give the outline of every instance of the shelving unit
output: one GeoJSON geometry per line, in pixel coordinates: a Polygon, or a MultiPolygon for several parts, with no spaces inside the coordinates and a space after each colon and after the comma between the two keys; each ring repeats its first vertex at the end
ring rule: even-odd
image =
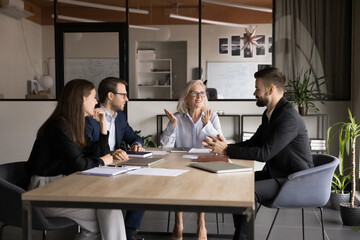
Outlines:
{"type": "MultiPolygon", "coordinates": [[[[328,114],[307,114],[309,115],[302,116],[305,122],[308,132],[310,140],[312,139],[317,140],[322,140],[326,141],[327,130],[329,126],[329,119],[328,114]]],[[[244,114],[246,115],[241,115],[241,139],[245,138],[244,137],[244,133],[248,133],[250,132],[255,133],[256,129],[255,127],[254,129],[255,123],[251,130],[245,127],[246,121],[247,123],[246,118],[252,118],[251,122],[254,123],[257,119],[260,123],[256,125],[256,127],[260,125],[261,123],[261,119],[262,115],[253,114],[249,115],[244,114]]],[[[311,150],[314,152],[326,152],[326,148],[325,150],[311,150]]]]}
{"type": "Polygon", "coordinates": [[[158,98],[167,99],[172,99],[172,59],[142,59],[138,53],[136,68],[136,86],[137,90],[136,92],[137,96],[136,97],[140,99],[160,99],[158,98]]]}

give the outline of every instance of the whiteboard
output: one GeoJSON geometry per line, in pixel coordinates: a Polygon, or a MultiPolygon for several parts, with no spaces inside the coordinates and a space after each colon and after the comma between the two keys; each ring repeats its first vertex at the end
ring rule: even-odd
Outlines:
{"type": "Polygon", "coordinates": [[[207,62],[207,88],[217,88],[218,99],[254,99],[253,93],[255,89],[255,82],[254,73],[258,71],[258,65],[270,64],[272,63],[245,62],[207,62]]]}
{"type": "MultiPolygon", "coordinates": [[[[98,58],[91,59],[87,58],[82,58],[84,59],[78,58],[80,59],[66,59],[65,62],[64,85],[71,80],[76,78],[85,79],[93,82],[97,90],[99,84],[101,80],[107,77],[115,77],[119,78],[120,74],[119,73],[119,59],[107,58],[106,59],[98,58]]],[[[55,80],[55,59],[50,59],[50,74],[55,80]]]]}

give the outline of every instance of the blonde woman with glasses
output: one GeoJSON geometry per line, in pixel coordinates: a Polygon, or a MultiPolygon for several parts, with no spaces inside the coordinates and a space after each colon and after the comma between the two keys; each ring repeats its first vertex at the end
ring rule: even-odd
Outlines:
{"type": "MultiPolygon", "coordinates": [[[[178,112],[173,114],[166,109],[164,109],[165,113],[169,120],[169,123],[160,138],[161,145],[165,148],[181,147],[198,148],[203,148],[202,141],[208,136],[216,137],[218,134],[222,135],[220,123],[218,116],[208,108],[208,104],[205,86],[201,80],[191,80],[186,85],[180,97],[177,107],[178,112]]],[[[181,240],[183,228],[182,212],[176,212],[175,219],[175,223],[172,236],[172,240],[181,240]]],[[[197,237],[202,240],[207,238],[207,233],[205,225],[204,213],[198,213],[197,228],[197,237]]]]}

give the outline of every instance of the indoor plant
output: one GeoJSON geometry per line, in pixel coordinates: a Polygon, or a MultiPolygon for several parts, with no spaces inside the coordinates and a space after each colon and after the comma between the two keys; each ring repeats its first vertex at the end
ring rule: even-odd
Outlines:
{"type": "Polygon", "coordinates": [[[351,169],[350,174],[351,178],[351,182],[350,203],[340,203],[340,211],[342,219],[344,224],[354,226],[360,225],[360,206],[355,204],[356,177],[355,171],[356,165],[355,157],[356,149],[356,140],[360,135],[360,125],[356,124],[355,119],[352,115],[350,109],[348,109],[349,118],[349,122],[338,122],[331,126],[328,130],[328,142],[337,132],[339,137],[339,156],[344,156],[344,147],[346,150],[347,154],[349,154],[351,148],[351,169]],[[330,135],[331,131],[333,127],[337,127],[336,132],[332,135],[330,135]]]}
{"type": "Polygon", "coordinates": [[[319,111],[319,110],[314,103],[314,101],[319,101],[324,104],[323,102],[326,98],[328,94],[321,92],[320,88],[326,81],[319,81],[324,79],[325,76],[317,78],[312,73],[312,69],[310,68],[304,72],[300,71],[297,75],[296,79],[293,80],[289,79],[286,87],[285,88],[285,96],[288,100],[293,101],[295,105],[299,107],[299,113],[306,116],[308,107],[314,108],[315,112],[319,111]],[[317,80],[315,81],[311,79],[317,80]]]}

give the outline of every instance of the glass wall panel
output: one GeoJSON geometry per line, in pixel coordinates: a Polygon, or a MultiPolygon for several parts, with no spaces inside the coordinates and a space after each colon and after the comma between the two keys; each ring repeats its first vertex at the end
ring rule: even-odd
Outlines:
{"type": "Polygon", "coordinates": [[[139,0],[129,0],[129,8],[137,8],[149,11],[149,14],[139,14],[133,13],[129,15],[129,87],[131,99],[178,99],[181,92],[187,81],[194,79],[193,70],[198,67],[199,48],[198,39],[198,1],[184,1],[162,0],[155,1],[139,0]],[[173,17],[181,15],[196,19],[195,23],[173,17]]]}

